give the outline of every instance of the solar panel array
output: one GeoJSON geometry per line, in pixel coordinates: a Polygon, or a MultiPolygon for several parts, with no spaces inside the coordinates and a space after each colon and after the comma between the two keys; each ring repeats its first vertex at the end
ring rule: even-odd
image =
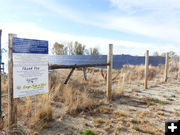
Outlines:
{"type": "MultiPolygon", "coordinates": [[[[106,64],[107,62],[107,55],[50,55],[49,58],[49,64],[52,65],[68,65],[68,66],[72,65],[72,66],[76,64],[77,65],[95,64],[106,64]]],[[[113,69],[119,69],[123,66],[121,65],[140,65],[145,64],[145,58],[144,56],[140,56],[122,55],[113,55],[113,69]]],[[[149,64],[153,66],[156,66],[160,64],[165,64],[165,57],[159,56],[150,56],[149,59],[149,64]]],[[[106,66],[102,66],[98,68],[106,68],[106,66]]]]}

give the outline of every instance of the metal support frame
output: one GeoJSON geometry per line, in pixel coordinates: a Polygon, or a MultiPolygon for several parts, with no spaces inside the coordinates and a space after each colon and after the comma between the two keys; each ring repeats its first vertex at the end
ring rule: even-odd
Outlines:
{"type": "Polygon", "coordinates": [[[73,65],[59,65],[55,64],[53,65],[49,65],[49,70],[56,69],[61,69],[74,68],[79,68],[92,67],[104,66],[108,66],[110,64],[106,63],[104,64],[90,64],[76,65],[77,64],[73,65]]]}
{"type": "Polygon", "coordinates": [[[83,73],[85,81],[89,80],[87,78],[86,68],[85,67],[81,70],[83,70],[83,73]]]}
{"type": "Polygon", "coordinates": [[[90,64],[78,65],[74,64],[76,65],[49,65],[49,70],[58,69],[65,69],[72,68],[71,72],[70,72],[65,81],[64,84],[67,84],[75,69],[76,68],[83,68],[83,71],[85,80],[87,80],[87,75],[85,69],[86,71],[86,67],[91,67],[104,66],[108,66],[109,64],[110,63],[107,63],[103,64],[90,64]]]}
{"type": "Polygon", "coordinates": [[[75,67],[73,67],[71,71],[65,81],[64,84],[67,84],[69,80],[75,69],[75,67]]]}
{"type": "MultiPolygon", "coordinates": [[[[67,77],[64,83],[65,84],[67,84],[74,71],[76,67],[73,67],[71,71],[67,77]]],[[[86,68],[84,67],[81,69],[83,70],[84,78],[87,82],[87,77],[86,68]]]]}

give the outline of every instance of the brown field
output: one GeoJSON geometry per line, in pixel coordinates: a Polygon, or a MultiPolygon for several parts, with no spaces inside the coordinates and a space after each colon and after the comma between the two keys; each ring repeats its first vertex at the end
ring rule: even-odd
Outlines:
{"type": "MultiPolygon", "coordinates": [[[[97,135],[163,135],[165,127],[165,120],[174,119],[180,119],[180,82],[178,79],[178,68],[170,66],[169,71],[169,75],[168,82],[164,82],[163,73],[164,75],[164,66],[154,67],[150,67],[150,72],[148,76],[149,80],[149,88],[144,90],[144,66],[131,66],[129,69],[113,70],[113,84],[112,99],[109,104],[106,100],[106,70],[93,69],[89,69],[87,75],[89,81],[84,81],[83,72],[79,70],[75,71],[67,85],[63,84],[70,70],[55,70],[49,72],[49,94],[45,94],[36,96],[21,98],[16,100],[18,111],[17,110],[18,124],[20,125],[32,135],[81,135],[84,131],[89,129],[97,135]]],[[[7,98],[7,81],[3,80],[3,104],[2,108],[5,116],[3,123],[1,121],[0,128],[1,129],[7,130],[8,107],[7,98]]]]}

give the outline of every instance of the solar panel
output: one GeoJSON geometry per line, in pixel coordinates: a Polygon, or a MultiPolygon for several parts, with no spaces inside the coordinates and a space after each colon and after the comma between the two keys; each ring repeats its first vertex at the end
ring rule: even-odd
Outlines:
{"type": "MultiPolygon", "coordinates": [[[[76,64],[77,65],[97,64],[106,64],[107,62],[107,55],[50,55],[49,58],[49,64],[52,65],[68,65],[68,66],[72,65],[72,66],[76,64]]],[[[123,66],[121,65],[140,65],[145,64],[145,58],[144,56],[140,56],[122,55],[113,55],[113,69],[119,69],[123,66]]],[[[159,56],[150,56],[149,59],[149,64],[153,66],[156,66],[160,64],[165,64],[165,57],[159,56]]],[[[106,66],[101,66],[98,68],[106,68],[106,66]]]]}

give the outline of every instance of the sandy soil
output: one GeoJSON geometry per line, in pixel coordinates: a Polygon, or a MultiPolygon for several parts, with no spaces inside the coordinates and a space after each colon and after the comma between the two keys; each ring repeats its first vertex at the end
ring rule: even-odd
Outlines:
{"type": "MultiPolygon", "coordinates": [[[[47,126],[40,130],[39,135],[77,135],[82,134],[83,130],[87,129],[91,129],[98,135],[163,135],[165,128],[165,120],[175,120],[180,119],[180,81],[170,76],[167,83],[162,81],[163,75],[161,74],[157,75],[154,80],[149,81],[149,88],[144,90],[143,80],[129,81],[124,82],[123,91],[124,92],[118,93],[120,88],[122,84],[122,79],[116,79],[113,83],[113,94],[112,99],[109,104],[106,100],[106,82],[98,71],[97,73],[87,73],[88,81],[91,81],[91,88],[89,84],[83,86],[86,90],[89,95],[93,100],[99,102],[91,108],[86,110],[80,110],[77,114],[72,114],[66,113],[66,109],[63,103],[52,100],[51,105],[53,109],[53,120],[48,122],[48,126],[47,126]],[[157,101],[153,101],[156,99],[157,101]]],[[[81,71],[76,71],[73,75],[68,85],[72,86],[73,81],[83,82],[83,75],[81,71]]],[[[64,70],[58,70],[55,74],[59,73],[60,78],[57,82],[61,83],[64,81],[67,75],[64,70]]],[[[6,108],[5,111],[7,111],[7,103],[6,100],[8,95],[4,94],[3,99],[3,107],[6,108]]],[[[19,121],[23,121],[22,117],[19,121]]],[[[55,96],[62,96],[61,94],[55,96]]]]}
{"type": "MultiPolygon", "coordinates": [[[[91,129],[99,135],[108,135],[112,134],[123,135],[133,135],[144,134],[142,135],[151,134],[164,134],[164,130],[165,120],[180,119],[180,82],[170,77],[167,83],[163,83],[160,79],[154,80],[149,82],[149,89],[145,90],[143,86],[143,80],[135,82],[125,83],[124,90],[123,94],[115,95],[110,103],[106,103],[105,98],[105,94],[106,86],[105,82],[100,76],[97,80],[99,79],[101,83],[99,83],[93,87],[87,89],[96,91],[93,97],[102,100],[102,104],[96,108],[95,108],[90,111],[86,112],[82,112],[74,116],[66,114],[63,119],[57,119],[51,122],[50,128],[44,129],[39,133],[42,135],[58,134],[71,135],[76,135],[81,133],[85,129],[91,129]],[[154,98],[164,102],[162,103],[148,102],[148,98],[154,98]]],[[[53,106],[57,113],[61,111],[60,104],[56,103],[55,102],[53,106]]],[[[115,81],[113,84],[113,90],[116,91],[119,87],[119,82],[115,81]]],[[[73,75],[73,79],[76,79],[77,74],[82,74],[77,72],[73,75]]],[[[89,79],[93,78],[93,74],[88,74],[89,79]]],[[[164,78],[161,74],[158,78],[164,78]]]]}

